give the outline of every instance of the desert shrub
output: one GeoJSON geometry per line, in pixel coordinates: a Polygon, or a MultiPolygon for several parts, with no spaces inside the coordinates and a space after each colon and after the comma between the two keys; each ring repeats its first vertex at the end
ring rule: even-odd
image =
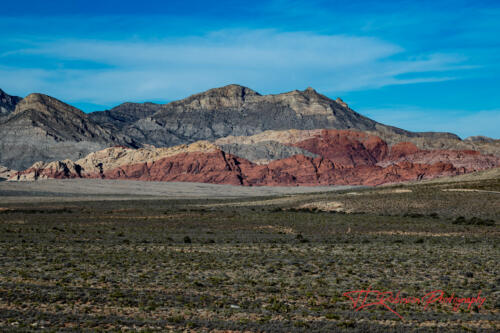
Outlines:
{"type": "Polygon", "coordinates": [[[472,217],[471,219],[467,219],[462,216],[458,216],[453,222],[453,224],[464,225],[474,225],[489,226],[493,226],[495,225],[495,221],[490,219],[482,219],[478,217],[472,217]]]}
{"type": "Polygon", "coordinates": [[[309,241],[309,240],[305,238],[302,234],[297,234],[296,238],[299,242],[304,243],[310,242],[309,241]]]}
{"type": "Polygon", "coordinates": [[[328,319],[333,320],[340,320],[340,316],[338,314],[332,313],[328,313],[324,316],[328,319]]]}
{"type": "Polygon", "coordinates": [[[177,323],[175,324],[183,323],[184,321],[184,317],[180,315],[173,315],[175,316],[167,317],[167,321],[171,323],[177,323]]]}
{"type": "Polygon", "coordinates": [[[402,216],[405,217],[416,218],[420,218],[424,217],[424,215],[419,213],[406,213],[402,216]]]}
{"type": "Polygon", "coordinates": [[[478,225],[493,226],[495,223],[495,221],[491,219],[483,219],[476,217],[474,217],[469,220],[470,225],[471,224],[474,225],[478,225]]]}

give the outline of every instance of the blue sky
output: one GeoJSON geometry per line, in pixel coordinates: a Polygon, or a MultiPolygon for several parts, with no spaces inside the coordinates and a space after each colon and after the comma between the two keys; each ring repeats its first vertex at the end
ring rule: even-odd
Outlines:
{"type": "Polygon", "coordinates": [[[235,83],[247,86],[263,94],[283,92],[310,86],[332,98],[341,97],[355,110],[378,121],[415,131],[450,131],[462,136],[483,135],[500,138],[500,1],[255,1],[251,2],[223,1],[53,1],[22,1],[2,3],[0,15],[0,88],[11,94],[23,96],[34,91],[54,96],[87,112],[106,109],[126,101],[168,102],[214,87],[235,83]]]}

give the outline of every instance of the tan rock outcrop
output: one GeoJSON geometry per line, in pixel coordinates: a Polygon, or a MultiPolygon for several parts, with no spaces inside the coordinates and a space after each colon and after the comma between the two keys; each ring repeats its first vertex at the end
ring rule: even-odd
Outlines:
{"type": "Polygon", "coordinates": [[[0,166],[0,179],[8,179],[14,176],[17,172],[16,170],[13,170],[3,166],[0,166]]]}
{"type": "Polygon", "coordinates": [[[77,164],[80,165],[84,174],[100,173],[124,165],[153,162],[160,159],[183,153],[206,152],[213,152],[219,148],[208,141],[199,141],[189,145],[182,145],[165,148],[159,148],[151,147],[147,148],[133,149],[119,146],[109,148],[90,154],[83,158],[76,161],[77,164]]]}
{"type": "Polygon", "coordinates": [[[246,138],[238,137],[228,138],[229,141],[217,140],[217,142],[240,142],[244,144],[259,142],[267,142],[271,139],[290,146],[299,147],[302,151],[311,152],[311,156],[298,154],[259,165],[246,159],[224,152],[218,145],[205,141],[168,148],[150,148],[133,149],[122,147],[112,147],[93,153],[75,162],[68,160],[47,163],[37,162],[30,168],[17,174],[17,180],[33,180],[47,178],[73,178],[77,177],[161,181],[198,182],[254,186],[273,185],[289,186],[304,185],[375,185],[405,181],[429,179],[442,176],[451,176],[500,166],[500,158],[473,151],[423,150],[410,143],[400,143],[389,148],[385,141],[376,136],[362,132],[346,130],[270,131],[266,137],[261,134],[246,138]]]}

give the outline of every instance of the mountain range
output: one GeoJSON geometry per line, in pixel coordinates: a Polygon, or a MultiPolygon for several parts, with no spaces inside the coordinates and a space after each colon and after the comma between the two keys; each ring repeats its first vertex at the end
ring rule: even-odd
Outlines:
{"type": "Polygon", "coordinates": [[[273,95],[262,95],[251,89],[237,85],[228,85],[165,104],[143,103],[125,103],[109,110],[86,113],[52,97],[41,94],[30,94],[23,99],[0,91],[0,163],[12,179],[94,177],[178,181],[195,181],[244,185],[258,185],[377,184],[465,173],[500,166],[500,140],[477,136],[461,140],[456,134],[437,132],[412,132],[376,122],[356,112],[340,99],[332,100],[311,88],[273,95]],[[23,170],[14,176],[12,170],[23,170]]]}

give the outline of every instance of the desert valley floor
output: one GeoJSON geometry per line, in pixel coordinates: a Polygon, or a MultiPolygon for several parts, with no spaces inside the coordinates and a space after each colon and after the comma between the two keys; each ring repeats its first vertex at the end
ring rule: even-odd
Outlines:
{"type": "Polygon", "coordinates": [[[499,168],[479,173],[404,185],[371,187],[249,187],[201,184],[82,180],[51,180],[35,182],[0,182],[0,330],[20,332],[44,330],[51,331],[199,331],[336,332],[476,331],[493,332],[500,330],[500,254],[499,249],[500,185],[499,168]],[[421,304],[390,304],[398,315],[379,305],[356,311],[345,292],[368,289],[399,292],[404,296],[422,297],[430,291],[443,290],[447,297],[476,297],[480,290],[484,305],[460,306],[455,312],[451,303],[432,304],[426,311],[421,304]]]}

